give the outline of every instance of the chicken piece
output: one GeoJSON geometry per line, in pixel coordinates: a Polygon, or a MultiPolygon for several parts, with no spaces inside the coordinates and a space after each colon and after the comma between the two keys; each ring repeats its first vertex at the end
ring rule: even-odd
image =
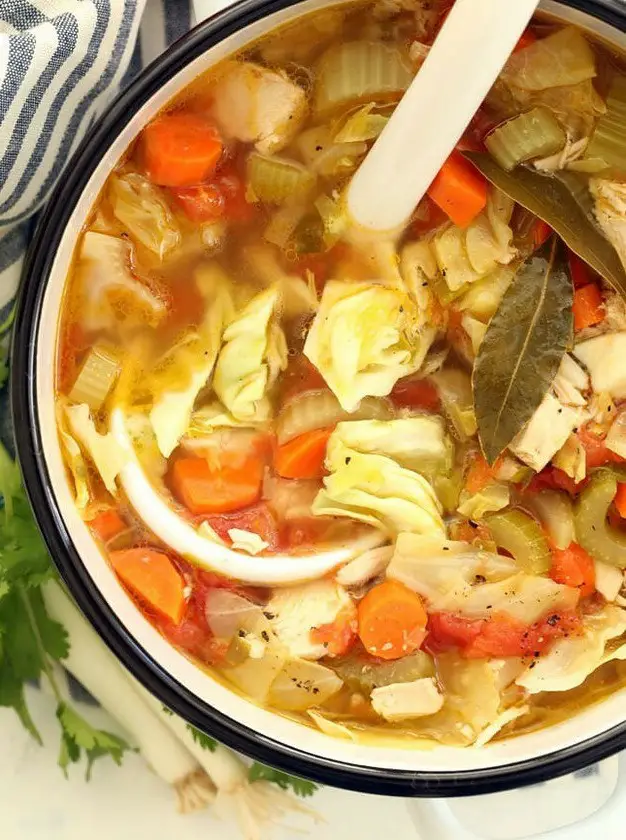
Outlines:
{"type": "Polygon", "coordinates": [[[556,396],[563,405],[580,406],[586,406],[586,400],[582,393],[589,388],[589,378],[587,374],[576,362],[569,354],[565,354],[563,358],[558,372],[552,386],[556,396]]]}
{"type": "Polygon", "coordinates": [[[607,239],[613,244],[622,262],[626,267],[626,183],[614,182],[599,178],[591,178],[589,182],[589,189],[595,200],[594,212],[598,222],[607,239]]]}
{"type": "Polygon", "coordinates": [[[434,678],[428,677],[405,683],[397,683],[373,689],[371,696],[371,701],[373,709],[386,720],[391,722],[420,717],[434,714],[442,708],[444,700],[438,689],[434,678]]]}
{"type": "Polygon", "coordinates": [[[307,111],[306,95],[302,89],[283,74],[249,62],[233,62],[228,63],[227,70],[212,89],[212,113],[220,128],[228,137],[247,143],[255,143],[259,152],[269,154],[284,148],[299,130],[307,111]]]}
{"type": "Polygon", "coordinates": [[[273,630],[281,643],[285,645],[291,656],[309,660],[318,660],[327,654],[326,645],[312,640],[311,632],[314,628],[333,623],[343,609],[352,607],[352,600],[342,587],[330,580],[322,579],[307,584],[278,590],[268,603],[264,611],[269,618],[273,630]]]}
{"type": "Polygon", "coordinates": [[[607,333],[591,338],[576,345],[573,352],[575,357],[585,366],[590,375],[593,389],[596,393],[609,393],[614,400],[626,399],[626,367],[623,362],[626,357],[626,331],[622,332],[607,333]]]}
{"type": "Polygon", "coordinates": [[[582,413],[580,409],[564,405],[552,394],[548,392],[543,400],[525,427],[514,439],[509,448],[521,460],[537,472],[543,469],[566,442],[574,428],[580,424],[582,413]]]}

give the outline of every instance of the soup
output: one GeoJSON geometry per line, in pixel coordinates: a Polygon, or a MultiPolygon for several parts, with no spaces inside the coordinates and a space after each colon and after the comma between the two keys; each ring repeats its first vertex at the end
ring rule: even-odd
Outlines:
{"type": "Polygon", "coordinates": [[[622,685],[625,658],[626,476],[626,311],[622,295],[626,289],[626,152],[623,145],[626,80],[621,58],[574,27],[534,19],[477,114],[403,230],[376,240],[352,228],[343,203],[346,187],[427,55],[451,4],[379,2],[321,11],[272,34],[198,79],[144,130],[112,173],[78,242],[60,321],[57,375],[58,434],[78,510],[131,599],[167,640],[211,675],[252,700],[338,737],[399,739],[404,744],[474,745],[556,721],[622,685]]]}

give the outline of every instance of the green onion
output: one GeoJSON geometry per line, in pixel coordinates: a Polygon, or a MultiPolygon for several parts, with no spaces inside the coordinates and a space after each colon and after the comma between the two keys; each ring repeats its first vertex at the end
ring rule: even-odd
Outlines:
{"type": "Polygon", "coordinates": [[[254,152],[248,157],[247,172],[249,185],[256,198],[263,202],[271,204],[281,204],[289,199],[305,195],[314,184],[315,176],[301,164],[296,161],[278,157],[268,157],[254,152]]]}
{"type": "Polygon", "coordinates": [[[398,48],[385,43],[365,41],[352,41],[332,48],[322,56],[317,71],[317,80],[314,102],[314,110],[317,115],[329,113],[365,101],[397,101],[408,87],[413,77],[413,71],[398,48]]]}
{"type": "Polygon", "coordinates": [[[487,149],[501,167],[509,172],[521,163],[540,157],[551,155],[563,148],[567,139],[565,133],[554,115],[547,108],[537,107],[506,122],[491,132],[485,140],[487,149]]]}
{"type": "Polygon", "coordinates": [[[118,358],[112,351],[101,346],[91,348],[85,360],[69,394],[70,401],[77,403],[86,403],[93,411],[98,411],[106,399],[120,371],[120,363],[118,358]]]}
{"type": "Polygon", "coordinates": [[[607,100],[607,111],[599,120],[584,155],[585,160],[596,162],[603,168],[612,167],[626,172],[626,76],[617,75],[612,83],[607,100]]]}

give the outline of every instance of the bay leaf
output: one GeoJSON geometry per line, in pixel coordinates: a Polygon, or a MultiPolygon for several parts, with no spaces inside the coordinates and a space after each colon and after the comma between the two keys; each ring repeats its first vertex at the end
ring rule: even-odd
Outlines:
{"type": "Polygon", "coordinates": [[[555,235],[525,262],[503,296],[498,309],[491,320],[475,361],[472,378],[474,405],[481,447],[488,462],[492,464],[531,418],[551,386],[565,352],[573,345],[573,289],[567,268],[564,246],[555,235]]]}
{"type": "Polygon", "coordinates": [[[595,269],[616,291],[626,296],[626,272],[614,247],[604,236],[591,216],[591,202],[586,208],[579,189],[566,179],[575,177],[568,173],[562,173],[558,176],[545,175],[521,165],[509,173],[501,169],[489,154],[480,152],[464,152],[466,156],[491,183],[520,205],[530,211],[553,228],[573,252],[595,269]]]}

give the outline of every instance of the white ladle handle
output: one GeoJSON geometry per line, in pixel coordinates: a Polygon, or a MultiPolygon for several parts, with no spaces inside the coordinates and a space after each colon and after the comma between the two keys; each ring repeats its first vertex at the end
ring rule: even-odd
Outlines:
{"type": "Polygon", "coordinates": [[[457,0],[424,63],[377,141],[354,176],[348,189],[347,202],[353,221],[364,227],[379,231],[392,231],[406,221],[456,144],[503,67],[536,8],[539,0],[457,0]]]}

